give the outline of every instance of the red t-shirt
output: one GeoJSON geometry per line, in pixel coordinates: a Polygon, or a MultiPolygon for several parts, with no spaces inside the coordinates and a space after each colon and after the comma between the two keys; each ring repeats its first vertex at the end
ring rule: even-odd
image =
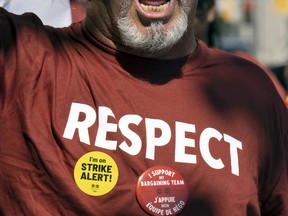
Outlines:
{"type": "Polygon", "coordinates": [[[31,15],[15,16],[1,10],[0,15],[0,138],[0,211],[2,215],[147,215],[136,199],[136,186],[139,178],[145,170],[158,165],[167,166],[179,172],[187,182],[189,198],[181,215],[228,215],[288,215],[287,152],[287,110],[269,78],[260,68],[248,61],[215,49],[209,49],[200,41],[196,50],[189,56],[173,60],[160,60],[143,58],[122,53],[107,47],[96,40],[86,29],[84,23],[77,23],[68,28],[58,29],[43,26],[37,17],[31,15]]]}
{"type": "Polygon", "coordinates": [[[286,89],[282,86],[277,77],[271,70],[264,65],[262,64],[256,59],[248,53],[240,50],[238,50],[233,53],[235,54],[253,62],[263,69],[263,71],[265,71],[270,78],[274,84],[278,92],[283,100],[285,101],[286,95],[287,97],[286,89]]]}

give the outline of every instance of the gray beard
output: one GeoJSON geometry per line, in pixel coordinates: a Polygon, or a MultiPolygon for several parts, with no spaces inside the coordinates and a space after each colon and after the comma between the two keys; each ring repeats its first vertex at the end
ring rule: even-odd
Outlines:
{"type": "Polygon", "coordinates": [[[180,15],[175,22],[171,28],[167,30],[161,21],[157,21],[151,22],[150,26],[145,28],[147,28],[145,33],[139,31],[132,20],[127,15],[129,9],[128,5],[123,5],[120,16],[117,22],[118,27],[120,35],[122,42],[125,46],[129,47],[135,50],[139,53],[146,55],[155,55],[163,53],[167,51],[181,39],[185,32],[188,26],[188,14],[187,9],[183,5],[180,15]]]}

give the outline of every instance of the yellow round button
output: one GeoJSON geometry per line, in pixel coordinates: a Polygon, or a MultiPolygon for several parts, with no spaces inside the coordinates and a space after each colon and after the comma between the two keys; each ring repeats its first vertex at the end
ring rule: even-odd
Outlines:
{"type": "Polygon", "coordinates": [[[110,192],[115,186],[117,182],[119,173],[118,174],[118,169],[117,165],[112,157],[105,153],[97,151],[93,151],[86,154],[81,157],[77,162],[74,169],[74,178],[77,185],[83,192],[89,195],[94,196],[99,196],[104,195],[110,192]]]}

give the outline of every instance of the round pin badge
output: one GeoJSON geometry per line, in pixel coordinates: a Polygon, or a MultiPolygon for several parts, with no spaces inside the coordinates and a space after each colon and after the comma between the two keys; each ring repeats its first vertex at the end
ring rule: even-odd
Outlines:
{"type": "Polygon", "coordinates": [[[146,170],[139,178],[137,184],[136,193],[137,199],[140,205],[145,211],[151,215],[155,216],[162,215],[178,215],[184,208],[188,200],[189,195],[189,191],[187,183],[183,176],[176,170],[166,166],[155,166],[146,170]]]}
{"type": "Polygon", "coordinates": [[[105,153],[97,151],[93,151],[85,154],[78,160],[74,168],[74,178],[76,183],[80,190],[88,195],[93,196],[101,196],[106,194],[110,192],[115,186],[118,180],[118,168],[116,163],[112,157],[105,153]]]}

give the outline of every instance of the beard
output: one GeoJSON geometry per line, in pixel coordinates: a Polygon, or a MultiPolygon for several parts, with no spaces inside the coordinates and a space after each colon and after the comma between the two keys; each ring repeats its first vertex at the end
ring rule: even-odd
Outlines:
{"type": "Polygon", "coordinates": [[[130,4],[123,4],[122,6],[120,15],[117,24],[120,35],[121,40],[124,45],[133,49],[138,50],[139,53],[146,55],[155,55],[163,53],[167,51],[180,40],[186,31],[188,24],[188,14],[190,10],[188,6],[186,6],[181,0],[180,15],[176,19],[172,25],[167,29],[162,21],[152,21],[149,26],[145,27],[147,31],[143,32],[138,29],[136,25],[133,21],[128,15],[130,4]]]}

